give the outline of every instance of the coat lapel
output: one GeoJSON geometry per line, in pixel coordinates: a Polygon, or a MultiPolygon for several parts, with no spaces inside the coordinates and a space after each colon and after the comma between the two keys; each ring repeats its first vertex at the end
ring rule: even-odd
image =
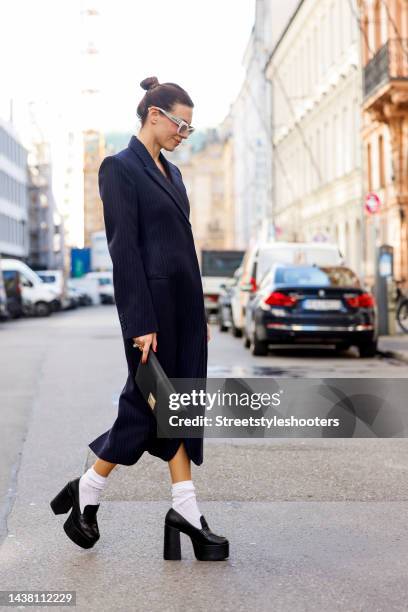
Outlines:
{"type": "Polygon", "coordinates": [[[178,184],[180,180],[175,170],[167,162],[166,158],[160,152],[160,157],[162,162],[170,172],[174,185],[164,176],[155,163],[149,152],[143,143],[133,134],[128,146],[135,152],[144,164],[144,169],[149,175],[172,199],[188,224],[191,226],[188,214],[189,208],[186,196],[182,192],[182,186],[178,184]]]}
{"type": "Polygon", "coordinates": [[[171,175],[173,184],[172,183],[172,187],[176,188],[181,196],[185,211],[188,217],[190,213],[190,206],[183,182],[179,175],[177,171],[173,166],[169,164],[167,159],[163,156],[161,156],[167,168],[171,175]]]}

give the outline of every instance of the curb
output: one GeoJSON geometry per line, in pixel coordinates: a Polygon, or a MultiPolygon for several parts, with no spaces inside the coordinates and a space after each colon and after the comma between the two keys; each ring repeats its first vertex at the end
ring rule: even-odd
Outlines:
{"type": "Polygon", "coordinates": [[[391,350],[385,350],[378,349],[377,354],[383,357],[388,358],[392,358],[397,360],[408,364],[408,352],[403,352],[391,350]]]}

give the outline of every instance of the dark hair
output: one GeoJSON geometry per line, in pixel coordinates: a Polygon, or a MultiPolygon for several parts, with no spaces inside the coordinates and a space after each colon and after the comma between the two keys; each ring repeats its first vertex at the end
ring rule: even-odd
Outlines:
{"type": "Polygon", "coordinates": [[[138,105],[137,110],[137,115],[141,121],[142,126],[144,124],[148,113],[148,106],[158,106],[165,110],[170,111],[174,104],[179,103],[193,108],[194,105],[190,97],[185,90],[178,85],[170,82],[164,83],[159,83],[157,77],[148,77],[141,81],[140,86],[147,91],[138,105]]]}

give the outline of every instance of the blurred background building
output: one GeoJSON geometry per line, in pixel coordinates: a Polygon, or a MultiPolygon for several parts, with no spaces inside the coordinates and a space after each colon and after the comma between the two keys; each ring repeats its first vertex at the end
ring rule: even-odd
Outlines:
{"type": "Polygon", "coordinates": [[[273,143],[274,217],[281,230],[283,239],[299,241],[337,241],[349,264],[361,274],[362,270],[362,178],[360,136],[361,92],[361,68],[359,58],[359,32],[358,21],[350,3],[343,0],[324,1],[318,0],[303,0],[298,6],[273,50],[267,64],[266,73],[272,84],[273,106],[273,143]]]}
{"type": "Polygon", "coordinates": [[[363,70],[363,121],[362,138],[366,170],[364,178],[364,189],[369,192],[374,191],[381,200],[380,213],[375,217],[371,216],[366,219],[367,231],[367,273],[372,276],[374,272],[373,254],[375,243],[388,244],[394,248],[394,274],[397,279],[403,279],[407,287],[408,265],[408,129],[408,5],[405,0],[366,0],[359,3],[361,14],[361,39],[363,70]]]}
{"type": "MultiPolygon", "coordinates": [[[[198,254],[201,249],[242,249],[259,239],[337,242],[348,263],[372,285],[376,272],[376,247],[386,243],[394,248],[394,270],[397,280],[408,277],[408,145],[408,3],[404,0],[254,0],[254,20],[242,57],[235,58],[242,66],[243,79],[221,123],[198,131],[167,157],[180,168],[190,200],[192,221],[198,254]],[[378,214],[368,214],[364,206],[368,193],[377,196],[381,206],[378,214]]],[[[100,49],[103,38],[101,1],[82,0],[76,9],[79,40],[76,50],[79,60],[77,90],[70,92],[70,103],[64,110],[38,100],[30,105],[31,136],[23,141],[15,128],[13,113],[0,124],[0,253],[29,260],[40,267],[63,265],[66,271],[70,268],[70,248],[92,245],[92,235],[104,230],[103,210],[99,195],[98,172],[103,158],[126,147],[139,125],[126,131],[102,130],[103,101],[101,93],[104,74],[100,49]],[[54,114],[55,121],[47,131],[42,126],[54,114]]]]}
{"type": "Polygon", "coordinates": [[[29,212],[27,151],[22,144],[17,133],[14,129],[12,123],[0,119],[0,252],[6,256],[11,257],[26,258],[29,253],[29,212]]]}

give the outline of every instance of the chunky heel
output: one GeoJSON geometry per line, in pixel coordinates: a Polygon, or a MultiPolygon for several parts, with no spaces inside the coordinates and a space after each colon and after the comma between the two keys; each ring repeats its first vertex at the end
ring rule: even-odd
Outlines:
{"type": "Polygon", "coordinates": [[[73,504],[72,498],[70,493],[69,482],[55,497],[50,503],[51,508],[55,514],[62,514],[67,513],[73,504]]]}
{"type": "Polygon", "coordinates": [[[175,510],[171,507],[167,513],[165,518],[164,537],[164,559],[177,560],[181,560],[180,537],[180,532],[184,533],[190,537],[196,559],[202,561],[215,561],[224,560],[229,557],[229,540],[223,536],[215,534],[209,527],[204,516],[200,515],[201,530],[194,526],[175,510]]]}
{"type": "Polygon", "coordinates": [[[179,530],[165,523],[164,532],[164,560],[181,560],[180,534],[179,530]]]}
{"type": "Polygon", "coordinates": [[[50,503],[51,508],[55,514],[62,514],[68,512],[72,506],[72,511],[63,526],[65,532],[70,539],[76,544],[84,548],[90,548],[97,542],[100,537],[99,529],[96,515],[99,508],[99,504],[86,504],[82,512],[80,511],[79,490],[79,483],[81,476],[68,482],[66,486],[62,489],[50,503]]]}

